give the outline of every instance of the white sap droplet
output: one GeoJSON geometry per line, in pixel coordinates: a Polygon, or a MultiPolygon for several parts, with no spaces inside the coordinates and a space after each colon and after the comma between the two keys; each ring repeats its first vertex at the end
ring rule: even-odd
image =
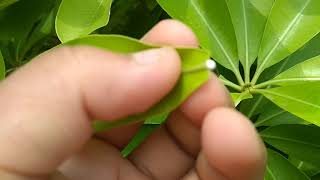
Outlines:
{"type": "Polygon", "coordinates": [[[211,70],[214,70],[216,67],[216,63],[212,60],[210,59],[206,61],[206,67],[211,70]]]}

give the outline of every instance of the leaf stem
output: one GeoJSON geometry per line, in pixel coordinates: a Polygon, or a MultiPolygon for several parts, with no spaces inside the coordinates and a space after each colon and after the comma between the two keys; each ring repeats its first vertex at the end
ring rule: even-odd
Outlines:
{"type": "Polygon", "coordinates": [[[236,68],[234,73],[236,77],[238,82],[240,85],[240,86],[244,86],[245,82],[244,82],[239,70],[237,69],[236,68]]]}
{"type": "Polygon", "coordinates": [[[254,75],[252,81],[251,80],[252,85],[255,85],[257,83],[258,79],[263,71],[261,67],[261,66],[257,68],[257,70],[254,75]]]}
{"type": "Polygon", "coordinates": [[[245,76],[244,74],[245,78],[245,83],[247,83],[245,84],[250,83],[250,67],[247,67],[245,70],[245,76]]]}
{"type": "Polygon", "coordinates": [[[277,82],[280,82],[276,80],[270,80],[265,82],[264,82],[253,86],[254,89],[261,89],[271,85],[277,82]]]}
{"type": "Polygon", "coordinates": [[[240,92],[242,91],[242,87],[226,79],[224,79],[220,78],[220,79],[225,85],[230,87],[240,92]]]}
{"type": "Polygon", "coordinates": [[[252,88],[254,89],[250,89],[250,93],[255,94],[261,94],[261,92],[265,91],[261,89],[256,89],[252,88]]]}

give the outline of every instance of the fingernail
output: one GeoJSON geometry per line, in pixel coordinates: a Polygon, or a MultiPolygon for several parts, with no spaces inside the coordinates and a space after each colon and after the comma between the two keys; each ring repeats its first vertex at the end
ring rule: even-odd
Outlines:
{"type": "Polygon", "coordinates": [[[160,61],[161,57],[168,53],[168,52],[172,51],[172,48],[166,47],[162,48],[154,49],[147,50],[132,54],[132,55],[134,62],[135,62],[140,65],[151,65],[156,64],[160,61]]]}

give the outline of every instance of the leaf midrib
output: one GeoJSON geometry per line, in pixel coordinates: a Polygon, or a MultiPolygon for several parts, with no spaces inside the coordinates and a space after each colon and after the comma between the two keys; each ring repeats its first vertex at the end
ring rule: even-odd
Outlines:
{"type": "Polygon", "coordinates": [[[251,118],[255,110],[256,110],[263,99],[263,96],[262,95],[254,102],[252,107],[248,113],[248,117],[251,118]]]}
{"type": "Polygon", "coordinates": [[[310,103],[306,101],[296,98],[295,98],[278,93],[274,92],[273,92],[266,90],[259,90],[259,91],[269,94],[281,97],[287,99],[301,103],[311,106],[315,108],[316,108],[320,109],[320,106],[312,103],[310,103]]]}
{"type": "Polygon", "coordinates": [[[308,145],[317,149],[320,149],[320,145],[315,144],[306,142],[300,140],[296,140],[294,139],[281,137],[277,136],[267,135],[261,134],[262,137],[266,138],[273,139],[281,141],[292,142],[298,144],[308,145]]]}
{"type": "Polygon", "coordinates": [[[85,26],[90,26],[88,25],[92,24],[92,21],[93,23],[96,18],[98,13],[96,12],[100,12],[99,11],[102,6],[103,2],[107,1],[105,0],[100,0],[100,2],[97,8],[96,7],[96,11],[94,11],[89,19],[88,24],[85,26]]]}
{"type": "Polygon", "coordinates": [[[201,20],[202,20],[209,30],[209,31],[218,44],[218,45],[222,51],[224,55],[234,71],[237,72],[237,70],[236,66],[233,62],[231,57],[230,57],[226,51],[226,50],[223,46],[221,41],[220,40],[217,35],[212,28],[209,23],[206,16],[203,15],[201,9],[197,7],[194,1],[195,0],[190,0],[191,7],[192,6],[195,10],[196,12],[199,16],[201,20]]]}
{"type": "Polygon", "coordinates": [[[270,169],[268,165],[267,165],[266,169],[267,167],[267,171],[271,176],[274,180],[277,180],[276,176],[274,174],[271,169],[270,169]]]}
{"type": "Polygon", "coordinates": [[[273,84],[282,83],[296,81],[296,82],[305,81],[320,81],[320,76],[318,77],[301,77],[289,78],[285,78],[270,80],[268,84],[273,84]]]}
{"type": "Polygon", "coordinates": [[[244,25],[244,29],[245,45],[246,56],[245,59],[245,65],[246,69],[248,69],[250,65],[249,64],[249,45],[248,32],[247,15],[245,5],[245,0],[242,0],[242,9],[243,15],[244,25]]]}
{"type": "Polygon", "coordinates": [[[312,0],[307,0],[306,3],[293,19],[291,23],[289,24],[287,28],[284,32],[280,37],[275,45],[267,55],[262,62],[262,64],[260,66],[261,69],[264,68],[265,65],[269,60],[272,55],[275,51],[281,44],[281,43],[286,37],[295,25],[300,21],[302,16],[302,12],[304,11],[311,1],[312,0]]]}
{"type": "Polygon", "coordinates": [[[258,123],[255,123],[255,125],[256,127],[260,125],[273,118],[277,116],[285,113],[287,111],[281,110],[280,112],[270,115],[272,116],[267,116],[267,117],[259,121],[256,122],[258,123]]]}

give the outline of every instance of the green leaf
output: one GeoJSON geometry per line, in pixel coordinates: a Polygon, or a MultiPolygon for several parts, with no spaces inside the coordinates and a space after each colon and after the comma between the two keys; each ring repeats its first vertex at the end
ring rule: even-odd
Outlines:
{"type": "Polygon", "coordinates": [[[3,80],[5,77],[6,73],[5,62],[1,52],[1,49],[0,51],[0,80],[3,80]]]}
{"type": "Polygon", "coordinates": [[[283,72],[300,63],[320,55],[320,45],[319,47],[320,41],[320,34],[319,34],[312,39],[304,46],[294,53],[287,58],[276,65],[269,68],[265,71],[263,73],[259,79],[259,81],[264,82],[273,78],[283,72]]]}
{"type": "Polygon", "coordinates": [[[54,0],[55,3],[51,10],[41,14],[40,18],[35,24],[29,34],[27,38],[22,41],[23,47],[21,47],[21,55],[23,58],[23,62],[20,63],[24,64],[34,58],[34,57],[47,50],[50,49],[58,44],[60,44],[56,37],[54,26],[55,26],[55,19],[61,0],[54,0]],[[54,39],[55,43],[52,44],[52,45],[48,43],[49,38],[50,39],[54,39]]]}
{"type": "Polygon", "coordinates": [[[266,129],[260,133],[264,141],[283,152],[289,155],[297,158],[303,161],[305,161],[315,165],[316,166],[320,166],[320,128],[316,126],[306,125],[280,125],[272,127],[266,129]]]}
{"type": "Polygon", "coordinates": [[[231,93],[231,96],[233,101],[235,105],[236,108],[240,103],[242,101],[246,99],[248,99],[253,98],[252,94],[246,91],[247,92],[239,93],[231,93]]]}
{"type": "Polygon", "coordinates": [[[309,178],[293,165],[284,157],[280,154],[270,149],[268,149],[268,160],[266,174],[264,180],[310,180],[310,178],[309,178]]]}
{"type": "MultiPolygon", "coordinates": [[[[170,94],[169,94],[157,104],[148,111],[144,113],[131,116],[112,123],[108,123],[105,121],[95,121],[94,126],[95,130],[100,131],[107,129],[132,123],[145,120],[148,118],[158,115],[171,112],[175,109],[188,97],[205,82],[209,79],[210,73],[208,70],[199,70],[198,67],[203,67],[205,63],[209,58],[208,54],[201,50],[195,49],[186,49],[178,48],[177,50],[182,60],[182,74],[180,78],[175,87],[170,94]]],[[[157,47],[150,45],[144,44],[138,40],[122,36],[116,35],[92,35],[85,37],[74,40],[67,43],[64,45],[87,45],[105,49],[111,51],[121,53],[131,53],[157,47]]]]}
{"type": "Polygon", "coordinates": [[[158,3],[154,0],[144,0],[146,1],[138,0],[117,0],[112,3],[110,19],[108,25],[100,29],[99,32],[103,34],[120,34],[137,38],[141,38],[149,30],[159,21],[161,16],[164,12],[158,4],[154,9],[153,5],[158,3]]]}
{"type": "Polygon", "coordinates": [[[307,124],[307,122],[300,118],[280,108],[274,104],[270,102],[269,102],[264,106],[269,108],[265,108],[259,116],[258,120],[255,122],[255,126],[257,127],[264,126],[274,126],[284,124],[307,124]]]}
{"type": "Polygon", "coordinates": [[[316,57],[308,60],[296,65],[293,67],[277,76],[272,80],[268,82],[268,84],[277,85],[282,85],[282,86],[294,84],[299,84],[309,82],[320,81],[320,55],[316,57]]]}
{"type": "Polygon", "coordinates": [[[160,124],[144,124],[135,135],[129,143],[121,152],[121,153],[123,157],[127,157],[147,139],[154,131],[160,127],[160,124]]]}
{"type": "MultiPolygon", "coordinates": [[[[250,68],[253,63],[257,57],[261,41],[265,27],[267,19],[274,1],[275,0],[226,0],[230,13],[234,27],[237,39],[238,51],[240,61],[244,68],[245,72],[250,73],[250,68]]],[[[246,78],[250,78],[250,74],[246,74],[246,78]]]]}
{"type": "Polygon", "coordinates": [[[56,6],[57,0],[44,1],[34,0],[21,0],[0,11],[0,22],[1,26],[0,31],[0,47],[3,51],[2,52],[7,64],[8,69],[14,68],[21,65],[24,58],[25,53],[28,49],[27,45],[29,37],[31,36],[43,17],[50,12],[56,6]]]}
{"type": "Polygon", "coordinates": [[[59,38],[62,42],[66,42],[91,33],[99,28],[104,26],[108,24],[109,19],[109,15],[112,2],[112,0],[80,0],[82,1],[76,0],[62,0],[56,19],[56,31],[59,38]]]}
{"type": "Polygon", "coordinates": [[[159,115],[153,116],[152,116],[146,119],[144,123],[145,124],[161,124],[165,122],[170,113],[164,113],[159,115]]]}
{"type": "Polygon", "coordinates": [[[89,35],[64,43],[63,45],[73,46],[80,45],[86,45],[95,47],[99,48],[118,53],[133,53],[139,51],[147,50],[148,49],[154,48],[158,47],[156,46],[145,44],[139,40],[124,36],[120,35],[89,35]]]}
{"type": "Polygon", "coordinates": [[[211,57],[213,57],[220,64],[238,74],[238,64],[237,45],[234,30],[225,0],[161,0],[157,0],[161,7],[172,17],[176,19],[180,20],[190,26],[196,34],[199,40],[202,47],[210,52],[211,57]]]}
{"type": "Polygon", "coordinates": [[[289,161],[293,164],[299,169],[305,173],[307,175],[311,177],[319,173],[320,173],[320,167],[317,167],[311,164],[300,160],[290,156],[289,159],[289,161]]]}
{"type": "Polygon", "coordinates": [[[261,90],[254,90],[257,92],[262,94],[270,100],[276,104],[283,109],[309,122],[320,126],[320,96],[316,93],[320,91],[320,83],[307,83],[305,84],[295,85],[269,89],[261,90]]]}
{"type": "Polygon", "coordinates": [[[19,1],[17,0],[0,0],[0,10],[1,10],[19,1]]]}
{"type": "Polygon", "coordinates": [[[4,42],[5,41],[12,41],[16,44],[18,44],[20,40],[26,38],[36,23],[38,23],[42,16],[50,11],[54,7],[57,0],[44,1],[34,0],[21,0],[11,6],[0,12],[0,22],[1,26],[0,31],[0,41],[4,42]],[[36,8],[34,7],[36,3],[36,8]]]}
{"type": "Polygon", "coordinates": [[[252,117],[257,115],[264,111],[266,106],[264,106],[268,103],[268,99],[266,98],[262,95],[257,95],[255,93],[252,99],[248,99],[244,101],[240,104],[240,111],[247,116],[247,117],[252,118],[252,117]]]}
{"type": "Polygon", "coordinates": [[[143,142],[158,128],[159,128],[162,123],[164,123],[167,118],[169,114],[170,113],[165,113],[152,117],[148,118],[144,123],[144,124],[139,130],[136,135],[132,138],[128,145],[121,151],[121,154],[124,156],[122,157],[126,157],[129,155],[143,142]]]}
{"type": "Polygon", "coordinates": [[[279,62],[288,56],[293,53],[305,44],[311,39],[319,33],[320,29],[320,0],[277,0],[274,4],[269,18],[267,23],[259,54],[257,71],[255,76],[252,82],[256,82],[259,76],[263,70],[279,62]]]}

